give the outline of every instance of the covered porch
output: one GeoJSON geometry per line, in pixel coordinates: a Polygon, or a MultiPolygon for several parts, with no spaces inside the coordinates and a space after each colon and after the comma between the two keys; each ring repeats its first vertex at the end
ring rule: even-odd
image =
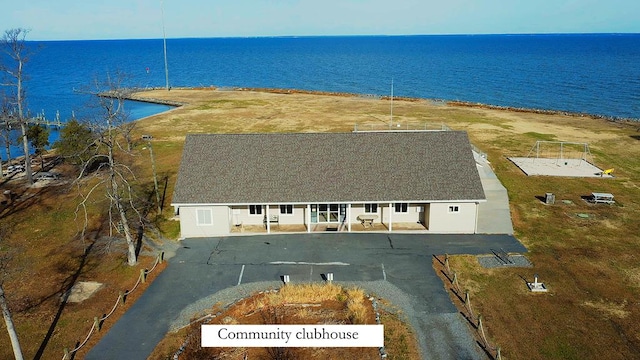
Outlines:
{"type": "Polygon", "coordinates": [[[231,206],[230,210],[233,220],[229,233],[272,233],[319,232],[334,231],[338,232],[424,231],[428,230],[428,215],[431,204],[425,203],[401,203],[397,202],[381,203],[361,203],[328,203],[306,204],[258,204],[246,206],[231,206]]]}
{"type": "MultiPolygon", "coordinates": [[[[268,233],[266,225],[237,225],[231,228],[231,234],[265,234],[272,233],[310,233],[333,232],[349,232],[348,227],[342,227],[331,224],[312,224],[311,228],[303,224],[281,224],[273,225],[272,223],[268,233]]],[[[351,223],[351,232],[389,232],[389,225],[385,223],[375,223],[372,225],[364,225],[360,223],[351,223]]],[[[419,223],[402,223],[393,223],[393,231],[404,231],[427,232],[428,230],[425,226],[419,223]]]]}

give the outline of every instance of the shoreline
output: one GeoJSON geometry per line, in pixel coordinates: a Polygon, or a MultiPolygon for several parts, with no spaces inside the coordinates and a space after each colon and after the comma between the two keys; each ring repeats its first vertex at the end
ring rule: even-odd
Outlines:
{"type": "MultiPolygon", "coordinates": [[[[585,117],[613,122],[619,122],[640,123],[640,118],[627,118],[587,113],[574,112],[559,110],[505,106],[458,100],[435,99],[394,96],[394,100],[415,102],[422,101],[430,101],[434,103],[446,105],[482,109],[499,110],[526,113],[549,115],[559,115],[575,117],[585,117]]],[[[236,91],[259,92],[279,94],[301,94],[331,96],[365,98],[384,100],[391,100],[390,96],[341,92],[336,92],[315,90],[273,88],[228,87],[221,87],[212,86],[208,87],[173,87],[174,90],[200,90],[223,91],[236,91]]],[[[127,100],[179,107],[188,104],[183,102],[139,96],[144,92],[154,90],[164,90],[164,87],[153,87],[155,88],[136,89],[132,96],[127,97],[127,100]]]]}

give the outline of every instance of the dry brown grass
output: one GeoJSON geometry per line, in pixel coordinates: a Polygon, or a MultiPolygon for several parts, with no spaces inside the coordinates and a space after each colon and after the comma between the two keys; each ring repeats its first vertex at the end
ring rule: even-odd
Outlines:
{"type": "Polygon", "coordinates": [[[269,305],[295,304],[304,303],[320,303],[324,301],[335,300],[343,296],[344,290],[339,286],[331,284],[313,283],[308,284],[291,286],[284,286],[277,292],[270,293],[267,298],[269,305]]]}
{"type": "Polygon", "coordinates": [[[626,300],[621,303],[606,302],[603,300],[597,301],[599,302],[587,301],[583,302],[583,305],[592,308],[601,312],[605,316],[610,317],[614,317],[622,319],[626,318],[630,315],[630,311],[626,310],[628,304],[626,300]]]}

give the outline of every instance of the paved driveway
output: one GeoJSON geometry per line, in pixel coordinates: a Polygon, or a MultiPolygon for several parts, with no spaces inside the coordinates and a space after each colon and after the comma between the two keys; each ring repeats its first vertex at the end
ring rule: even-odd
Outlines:
{"type": "Polygon", "coordinates": [[[140,298],[120,319],[89,353],[86,359],[146,359],[165,334],[180,312],[188,306],[221,290],[252,282],[278,280],[282,274],[289,274],[292,282],[321,281],[321,273],[334,272],[334,281],[357,281],[379,290],[378,295],[401,303],[418,335],[424,359],[446,359],[483,358],[463,321],[431,266],[432,254],[484,254],[500,247],[509,252],[525,252],[526,248],[510,235],[435,235],[330,233],[332,234],[298,234],[188,239],[182,241],[182,246],[169,261],[169,266],[161,273],[140,298]]]}
{"type": "Polygon", "coordinates": [[[507,191],[493,171],[489,162],[474,151],[474,157],[476,161],[478,171],[487,201],[479,204],[477,224],[477,232],[481,234],[513,234],[513,227],[511,219],[508,195],[507,191]]]}

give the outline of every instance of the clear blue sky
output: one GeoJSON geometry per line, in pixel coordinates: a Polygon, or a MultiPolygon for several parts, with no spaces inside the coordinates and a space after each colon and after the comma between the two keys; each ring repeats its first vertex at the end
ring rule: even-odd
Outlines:
{"type": "MultiPolygon", "coordinates": [[[[164,0],[166,37],[227,37],[309,35],[357,35],[460,34],[625,32],[640,33],[640,0],[400,0],[164,0]]],[[[0,0],[2,30],[18,27],[30,29],[28,40],[162,38],[161,0],[30,0],[18,1],[0,0]]]]}

